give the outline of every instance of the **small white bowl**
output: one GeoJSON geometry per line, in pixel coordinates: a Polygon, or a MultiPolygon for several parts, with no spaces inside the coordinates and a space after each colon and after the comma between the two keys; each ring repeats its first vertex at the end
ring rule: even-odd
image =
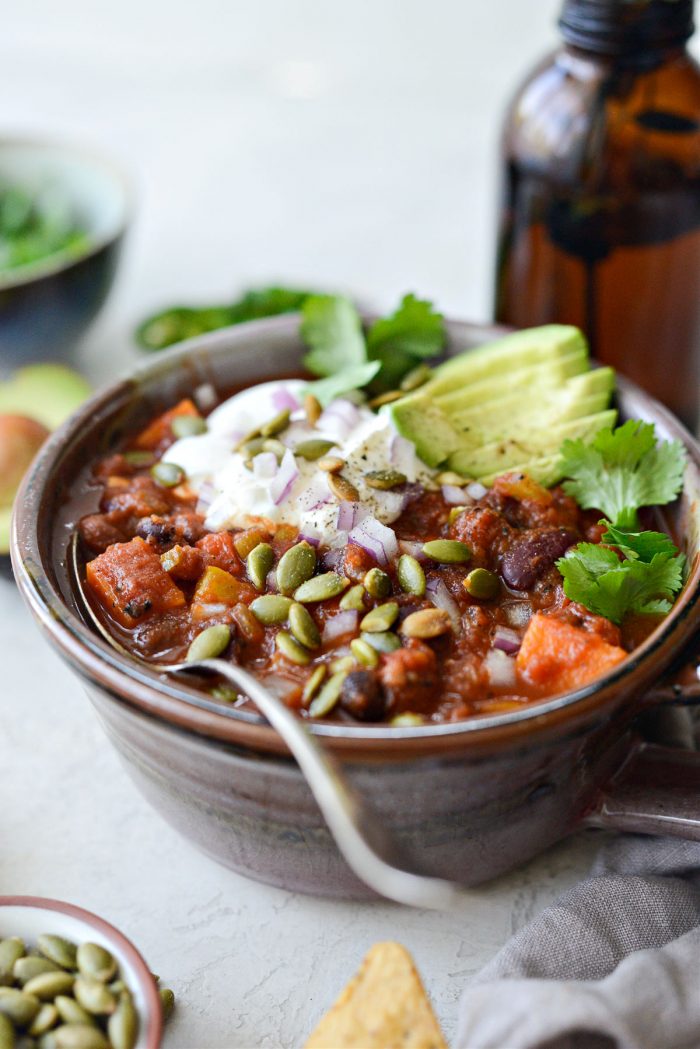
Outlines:
{"type": "Polygon", "coordinates": [[[135,1049],[159,1049],[162,1037],[163,1017],[159,993],[149,968],[136,948],[114,927],[99,917],[83,909],[62,901],[28,896],[0,896],[0,939],[18,935],[30,947],[42,933],[59,935],[75,943],[90,941],[108,949],[119,963],[121,975],[131,992],[140,1020],[139,1034],[135,1049]]]}

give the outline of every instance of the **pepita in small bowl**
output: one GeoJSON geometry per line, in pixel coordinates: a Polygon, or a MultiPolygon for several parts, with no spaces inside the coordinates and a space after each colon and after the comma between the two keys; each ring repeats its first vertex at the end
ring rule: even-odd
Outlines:
{"type": "Polygon", "coordinates": [[[172,992],[159,989],[156,979],[135,947],[115,928],[96,915],[68,903],[35,897],[0,896],[0,1049],[118,1049],[158,1049],[161,1043],[164,1016],[172,1007],[172,992]]]}

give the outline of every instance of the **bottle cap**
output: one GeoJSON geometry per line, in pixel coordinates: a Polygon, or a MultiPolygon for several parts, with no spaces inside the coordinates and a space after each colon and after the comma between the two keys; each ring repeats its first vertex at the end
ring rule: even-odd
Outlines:
{"type": "Polygon", "coordinates": [[[642,53],[655,52],[683,44],[694,32],[693,0],[565,0],[559,24],[564,39],[572,45],[601,54],[615,56],[642,57],[642,53]]]}

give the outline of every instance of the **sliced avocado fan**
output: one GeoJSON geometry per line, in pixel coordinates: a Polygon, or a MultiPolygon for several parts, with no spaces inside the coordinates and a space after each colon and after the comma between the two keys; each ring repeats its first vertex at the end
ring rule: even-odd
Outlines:
{"type": "Polygon", "coordinates": [[[91,387],[84,377],[66,366],[52,363],[37,363],[17,370],[8,380],[0,383],[0,412],[27,416],[40,422],[50,430],[59,426],[91,394],[91,387]]]}
{"type": "Polygon", "coordinates": [[[415,392],[385,407],[398,432],[413,442],[419,455],[430,467],[444,467],[487,484],[507,469],[527,473],[541,483],[552,484],[561,478],[558,452],[564,437],[590,437],[605,427],[614,425],[616,412],[608,407],[614,387],[614,371],[608,367],[591,370],[587,342],[579,329],[565,325],[549,325],[520,331],[459,355],[439,366],[430,381],[415,392]]]}

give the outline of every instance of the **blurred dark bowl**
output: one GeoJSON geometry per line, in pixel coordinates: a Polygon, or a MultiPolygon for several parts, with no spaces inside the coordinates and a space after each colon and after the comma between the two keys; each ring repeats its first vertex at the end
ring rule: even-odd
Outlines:
{"type": "Polygon", "coordinates": [[[76,346],[104,302],[112,284],[131,210],[131,191],[123,174],[108,161],[87,149],[67,144],[27,139],[0,139],[0,176],[33,192],[49,184],[62,194],[75,212],[77,220],[87,234],[88,242],[84,252],[76,256],[56,256],[0,276],[0,370],[39,360],[70,360],[76,346]]]}

